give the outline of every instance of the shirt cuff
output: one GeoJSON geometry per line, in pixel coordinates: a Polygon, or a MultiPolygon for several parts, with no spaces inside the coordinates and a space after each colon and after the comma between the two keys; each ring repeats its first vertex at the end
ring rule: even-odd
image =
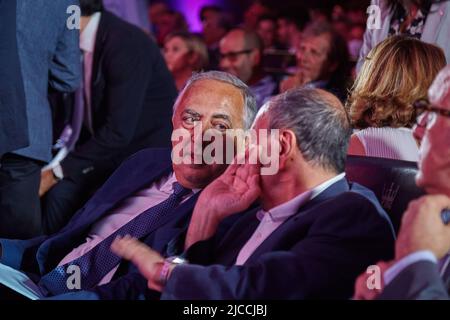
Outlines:
{"type": "Polygon", "coordinates": [[[54,175],[60,180],[64,178],[63,170],[60,164],[57,165],[57,166],[52,169],[54,175]]]}
{"type": "Polygon", "coordinates": [[[415,252],[405,257],[398,261],[392,266],[385,271],[383,277],[384,277],[384,281],[385,287],[391,282],[405,269],[411,265],[417,262],[422,261],[429,261],[437,264],[437,259],[432,252],[427,250],[415,252]]]}

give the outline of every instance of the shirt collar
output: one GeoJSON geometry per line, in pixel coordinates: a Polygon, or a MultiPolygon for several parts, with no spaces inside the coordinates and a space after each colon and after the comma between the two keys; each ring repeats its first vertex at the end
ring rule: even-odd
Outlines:
{"type": "Polygon", "coordinates": [[[326,181],[315,187],[300,194],[294,198],[268,211],[261,210],[257,212],[257,217],[261,222],[264,218],[270,220],[273,222],[277,222],[284,221],[291,216],[297,213],[298,209],[307,203],[308,201],[313,199],[330,187],[332,185],[345,177],[345,173],[342,173],[326,181]]]}
{"type": "Polygon", "coordinates": [[[80,35],[80,47],[83,52],[88,52],[93,53],[95,47],[96,37],[101,16],[101,12],[95,12],[91,17],[89,22],[83,31],[80,35]]]}
{"type": "MultiPolygon", "coordinates": [[[[164,192],[168,194],[174,193],[173,192],[174,188],[174,184],[178,182],[176,178],[176,176],[174,172],[172,172],[168,177],[167,181],[161,186],[160,191],[164,192]]],[[[200,191],[202,189],[192,189],[192,193],[196,194],[196,193],[200,191]]]]}

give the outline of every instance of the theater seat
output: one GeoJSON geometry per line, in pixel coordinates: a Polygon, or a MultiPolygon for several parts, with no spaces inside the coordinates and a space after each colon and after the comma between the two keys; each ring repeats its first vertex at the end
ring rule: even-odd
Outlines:
{"type": "Polygon", "coordinates": [[[398,232],[401,222],[402,216],[410,201],[419,197],[425,193],[415,185],[415,176],[417,172],[417,163],[411,162],[379,158],[352,156],[347,157],[346,172],[349,181],[358,183],[372,190],[376,195],[383,207],[391,218],[393,224],[396,232],[398,232]]]}

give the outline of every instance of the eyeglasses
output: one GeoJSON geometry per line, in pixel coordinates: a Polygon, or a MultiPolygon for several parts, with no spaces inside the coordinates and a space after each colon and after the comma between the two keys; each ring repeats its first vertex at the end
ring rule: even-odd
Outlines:
{"type": "Polygon", "coordinates": [[[233,62],[237,60],[238,56],[243,54],[247,54],[251,53],[254,49],[244,49],[246,50],[227,52],[229,53],[220,53],[220,59],[227,59],[233,62]]]}
{"type": "Polygon", "coordinates": [[[413,103],[413,106],[416,111],[417,116],[416,121],[417,126],[427,128],[431,127],[435,122],[438,116],[438,115],[450,118],[450,110],[443,109],[432,105],[427,99],[420,99],[413,103]]]}

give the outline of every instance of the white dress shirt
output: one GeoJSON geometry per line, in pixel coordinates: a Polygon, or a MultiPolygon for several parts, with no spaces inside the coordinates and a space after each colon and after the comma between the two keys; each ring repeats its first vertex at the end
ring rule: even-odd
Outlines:
{"type": "Polygon", "coordinates": [[[281,225],[290,217],[297,213],[300,207],[304,205],[309,201],[313,199],[330,187],[332,185],[345,177],[345,173],[342,173],[326,181],[312,189],[300,194],[294,198],[268,211],[261,210],[257,212],[257,218],[261,221],[254,233],[240,251],[235,264],[238,265],[243,265],[258,247],[281,225]]]}

